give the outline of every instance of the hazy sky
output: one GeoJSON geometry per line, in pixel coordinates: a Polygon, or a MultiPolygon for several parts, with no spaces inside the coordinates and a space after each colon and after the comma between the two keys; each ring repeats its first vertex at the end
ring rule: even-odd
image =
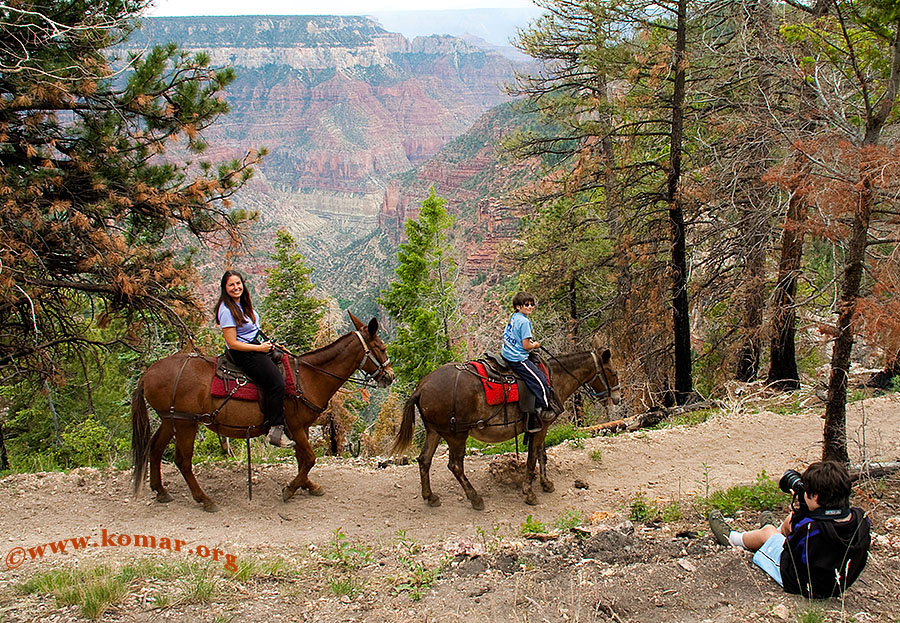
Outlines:
{"type": "Polygon", "coordinates": [[[147,14],[153,16],[224,15],[258,15],[262,14],[279,15],[306,14],[367,14],[384,11],[465,9],[478,8],[529,8],[534,6],[531,0],[430,0],[426,3],[419,0],[225,0],[157,0],[147,14]]]}

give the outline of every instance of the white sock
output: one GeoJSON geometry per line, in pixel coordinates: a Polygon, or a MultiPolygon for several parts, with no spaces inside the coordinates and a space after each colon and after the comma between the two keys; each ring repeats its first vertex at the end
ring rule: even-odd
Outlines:
{"type": "Polygon", "coordinates": [[[733,546],[746,549],[742,537],[743,534],[744,533],[732,530],[729,535],[729,541],[733,546]]]}

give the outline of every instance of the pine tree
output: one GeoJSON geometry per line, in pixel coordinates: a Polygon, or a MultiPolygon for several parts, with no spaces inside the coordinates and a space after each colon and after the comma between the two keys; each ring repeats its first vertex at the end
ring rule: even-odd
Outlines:
{"type": "Polygon", "coordinates": [[[454,332],[459,324],[459,305],[456,287],[457,268],[448,236],[453,220],[443,207],[445,202],[432,189],[430,195],[423,203],[417,219],[407,221],[405,229],[408,241],[400,245],[398,255],[399,265],[396,271],[397,277],[383,293],[380,302],[398,323],[397,337],[391,341],[388,347],[398,381],[404,385],[413,385],[430,372],[443,364],[459,358],[460,347],[454,343],[454,332]]]}
{"type": "Polygon", "coordinates": [[[200,160],[185,162],[205,151],[202,131],[228,110],[222,91],[235,78],[232,69],[211,69],[207,54],[187,55],[170,44],[118,59],[110,49],[128,36],[147,0],[23,0],[0,7],[0,384],[26,380],[63,381],[60,363],[118,343],[138,344],[146,336],[174,327],[184,336],[201,313],[195,268],[171,250],[183,235],[203,240],[237,241],[247,214],[231,209],[228,198],[250,178],[256,154],[221,164],[200,160]],[[91,328],[121,326],[123,331],[98,340],[91,328]]]}
{"type": "Polygon", "coordinates": [[[290,233],[282,229],[276,233],[275,252],[271,257],[277,264],[268,270],[266,280],[269,291],[263,300],[265,313],[263,320],[272,330],[271,334],[272,338],[303,351],[311,349],[318,329],[318,323],[324,312],[325,301],[315,297],[310,294],[315,287],[310,278],[312,269],[307,266],[305,257],[297,249],[296,241],[290,233]]]}

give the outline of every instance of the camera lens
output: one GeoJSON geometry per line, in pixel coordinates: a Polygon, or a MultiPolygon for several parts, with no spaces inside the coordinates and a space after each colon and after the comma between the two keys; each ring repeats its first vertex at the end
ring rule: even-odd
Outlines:
{"type": "Polygon", "coordinates": [[[802,493],[804,489],[804,486],[802,482],[801,474],[795,470],[786,470],[781,478],[779,482],[779,487],[783,492],[788,493],[794,492],[798,494],[802,493]]]}

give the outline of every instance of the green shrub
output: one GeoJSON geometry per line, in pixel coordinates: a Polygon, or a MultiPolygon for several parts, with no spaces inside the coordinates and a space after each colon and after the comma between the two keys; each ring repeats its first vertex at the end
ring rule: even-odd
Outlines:
{"type": "Polygon", "coordinates": [[[653,503],[648,500],[643,493],[638,493],[629,504],[629,520],[645,523],[653,520],[657,516],[658,511],[653,503]]]}
{"type": "Polygon", "coordinates": [[[582,516],[580,511],[576,510],[566,510],[554,523],[554,527],[560,530],[569,530],[581,526],[582,522],[582,516]]]}
{"type": "Polygon", "coordinates": [[[529,514],[524,523],[521,524],[521,529],[520,531],[522,535],[535,534],[546,534],[548,531],[546,525],[539,521],[533,519],[533,516],[529,514]]]}
{"type": "Polygon", "coordinates": [[[92,413],[82,423],[73,423],[67,431],[62,433],[63,445],[61,449],[61,454],[71,466],[88,466],[92,467],[103,466],[109,463],[113,448],[110,438],[110,431],[97,420],[92,413]]]}
{"type": "Polygon", "coordinates": [[[674,501],[665,505],[660,512],[660,518],[665,522],[674,522],[683,519],[683,511],[682,513],[680,502],[674,501]]]}
{"type": "Polygon", "coordinates": [[[774,481],[764,471],[757,476],[756,482],[752,485],[740,485],[732,487],[724,491],[715,491],[707,497],[701,496],[695,499],[695,503],[700,511],[704,516],[712,509],[717,509],[727,516],[732,516],[739,510],[775,510],[787,500],[787,496],[778,488],[778,484],[774,481]]]}

